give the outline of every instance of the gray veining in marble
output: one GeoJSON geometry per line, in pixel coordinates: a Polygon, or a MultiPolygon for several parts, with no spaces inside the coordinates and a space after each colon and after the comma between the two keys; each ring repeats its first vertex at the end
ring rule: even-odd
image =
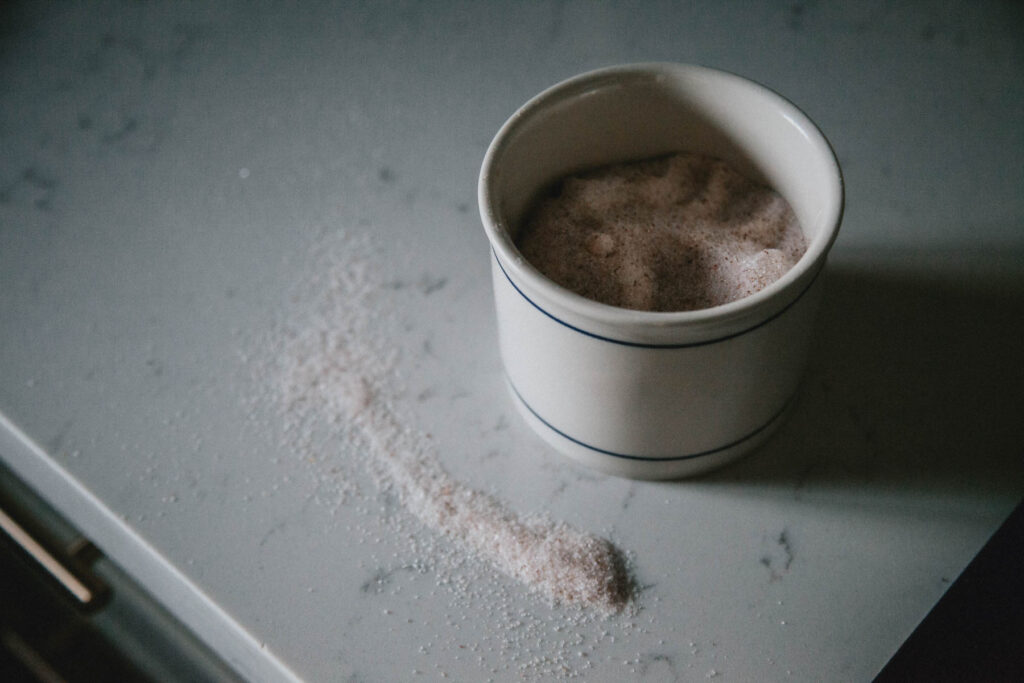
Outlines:
{"type": "MultiPolygon", "coordinates": [[[[590,3],[565,3],[25,3],[0,10],[0,455],[246,675],[253,679],[370,680],[519,678],[484,611],[455,615],[429,568],[415,564],[372,515],[359,515],[274,438],[277,417],[252,408],[248,344],[272,325],[306,250],[325,229],[370,234],[391,258],[387,311],[406,333],[390,341],[410,358],[405,406],[431,432],[453,474],[525,511],[538,510],[611,538],[628,552],[643,596],[636,629],[588,624],[578,635],[591,661],[585,680],[866,680],[882,666],[1019,499],[1024,486],[1024,367],[1019,362],[1024,321],[1024,15],[1013,3],[590,3]],[[695,62],[736,72],[775,88],[807,111],[833,142],[848,184],[847,215],[826,276],[827,288],[805,385],[791,418],[764,449],[735,466],[691,482],[641,483],[593,475],[557,458],[524,426],[507,397],[494,342],[486,242],[475,213],[475,177],[490,137],[517,106],[548,85],[591,67],[653,59],[695,62]]],[[[567,638],[549,607],[513,585],[517,609],[537,614],[545,638],[567,638]]]]}

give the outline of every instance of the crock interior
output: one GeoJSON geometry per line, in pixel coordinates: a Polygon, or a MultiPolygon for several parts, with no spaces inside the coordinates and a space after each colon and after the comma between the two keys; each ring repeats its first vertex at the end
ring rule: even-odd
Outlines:
{"type": "Polygon", "coordinates": [[[799,110],[775,93],[744,79],[723,72],[680,65],[647,65],[604,70],[572,79],[538,96],[524,107],[506,125],[490,153],[484,189],[499,231],[505,231],[510,246],[531,204],[558,179],[583,169],[680,151],[700,152],[722,158],[750,177],[772,187],[790,202],[810,244],[805,259],[827,249],[834,235],[843,195],[833,154],[823,136],[799,110]]]}

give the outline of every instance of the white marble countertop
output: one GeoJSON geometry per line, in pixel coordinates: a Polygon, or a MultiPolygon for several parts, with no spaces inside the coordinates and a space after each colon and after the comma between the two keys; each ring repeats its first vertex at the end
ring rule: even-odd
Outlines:
{"type": "Polygon", "coordinates": [[[0,457],[248,678],[328,680],[513,680],[582,674],[588,680],[868,680],[881,668],[1013,507],[1024,489],[1022,333],[1024,329],[1024,14],[1011,3],[758,3],[386,3],[213,3],[98,3],[6,6],[0,57],[0,457]],[[602,65],[655,60],[699,63],[740,73],[785,94],[817,121],[836,149],[847,183],[847,215],[832,257],[808,378],[792,417],[765,449],[736,465],[699,480],[644,484],[591,474],[557,457],[521,422],[504,390],[493,330],[487,245],[476,213],[475,180],[486,145],[506,117],[530,96],[561,79],[602,65]],[[260,372],[279,335],[317,300],[308,252],[339,243],[372,251],[379,292],[374,344],[396,353],[406,392],[394,395],[395,408],[433,439],[439,459],[454,475],[524,513],[540,511],[611,539],[628,554],[639,590],[636,613],[599,621],[556,607],[435,540],[352,468],[357,445],[338,436],[300,445],[283,431],[289,414],[273,406],[273,378],[260,372]]]}

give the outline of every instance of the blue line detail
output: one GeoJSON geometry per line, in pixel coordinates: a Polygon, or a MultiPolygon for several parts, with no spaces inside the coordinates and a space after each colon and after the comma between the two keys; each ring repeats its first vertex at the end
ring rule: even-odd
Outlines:
{"type": "Polygon", "coordinates": [[[809,283],[796,298],[770,317],[751,327],[719,338],[697,342],[666,344],[658,344],[626,341],[603,336],[579,328],[559,318],[543,308],[526,295],[513,281],[506,270],[492,247],[492,254],[498,266],[513,288],[529,303],[539,311],[554,321],[568,328],[581,334],[598,340],[630,347],[654,349],[673,349],[697,347],[723,342],[753,331],[773,321],[798,302],[816,281],[821,272],[822,268],[817,271],[809,283]]]}
{"type": "Polygon", "coordinates": [[[686,460],[713,455],[734,447],[756,436],[770,426],[779,419],[793,401],[795,394],[787,399],[780,410],[775,413],[763,424],[747,434],[725,445],[696,453],[680,456],[664,457],[639,456],[620,453],[593,446],[571,436],[555,427],[536,412],[522,396],[511,380],[507,378],[510,387],[515,395],[531,414],[551,430],[570,441],[587,449],[606,455],[629,460],[653,462],[672,462],[686,460]]]}

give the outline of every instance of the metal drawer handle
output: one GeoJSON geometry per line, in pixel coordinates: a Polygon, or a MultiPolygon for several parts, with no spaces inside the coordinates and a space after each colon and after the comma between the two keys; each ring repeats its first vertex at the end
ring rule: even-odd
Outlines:
{"type": "Polygon", "coordinates": [[[97,592],[87,585],[85,580],[79,578],[73,570],[33,538],[31,534],[0,509],[0,528],[5,532],[26,552],[85,607],[90,605],[98,597],[97,592]]]}

